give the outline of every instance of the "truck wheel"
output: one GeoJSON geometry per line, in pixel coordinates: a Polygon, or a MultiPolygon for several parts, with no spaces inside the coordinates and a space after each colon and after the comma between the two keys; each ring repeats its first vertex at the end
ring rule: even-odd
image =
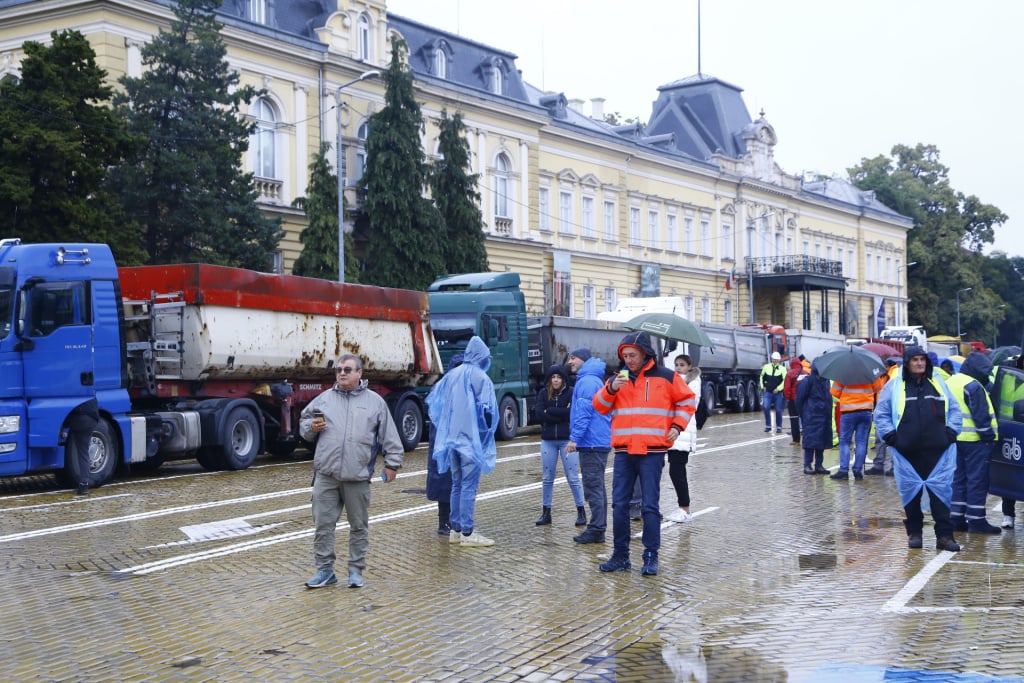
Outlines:
{"type": "MultiPolygon", "coordinates": [[[[113,430],[109,422],[101,417],[92,433],[89,450],[90,462],[90,470],[87,477],[90,487],[98,487],[108,482],[112,479],[118,464],[120,448],[118,443],[113,437],[113,430]]],[[[55,474],[59,482],[64,486],[75,487],[81,479],[79,471],[78,461],[66,444],[65,449],[65,466],[55,474]]]]}
{"type": "Polygon", "coordinates": [[[222,454],[222,450],[218,447],[201,447],[196,455],[196,459],[203,468],[209,471],[219,471],[225,469],[222,454]]]}
{"type": "Polygon", "coordinates": [[[708,382],[702,389],[702,393],[701,400],[703,400],[709,416],[713,411],[717,404],[717,388],[714,383],[708,382]]]}
{"type": "Polygon", "coordinates": [[[499,421],[496,432],[496,439],[504,441],[514,439],[518,431],[519,413],[516,402],[511,396],[504,396],[499,403],[499,421]]]}
{"type": "Polygon", "coordinates": [[[736,393],[735,410],[742,413],[747,411],[747,393],[745,384],[741,381],[736,388],[736,393]]]}
{"type": "Polygon", "coordinates": [[[424,427],[424,417],[421,409],[415,400],[406,397],[398,403],[394,416],[401,440],[405,451],[412,451],[417,447],[422,438],[424,427]]]}
{"type": "Polygon", "coordinates": [[[235,406],[229,413],[222,426],[221,441],[221,459],[225,469],[234,470],[246,469],[253,464],[259,452],[260,442],[259,422],[249,409],[241,406],[235,406]]]}
{"type": "Polygon", "coordinates": [[[760,403],[760,397],[756,383],[751,379],[747,384],[748,410],[752,412],[759,410],[761,408],[760,403]]]}

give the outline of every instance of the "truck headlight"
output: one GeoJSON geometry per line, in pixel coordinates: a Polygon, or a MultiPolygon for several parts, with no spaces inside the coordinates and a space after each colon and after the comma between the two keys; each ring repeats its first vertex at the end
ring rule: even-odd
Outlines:
{"type": "Polygon", "coordinates": [[[17,433],[20,429],[20,416],[14,415],[7,415],[5,416],[0,416],[0,433],[17,433]]]}

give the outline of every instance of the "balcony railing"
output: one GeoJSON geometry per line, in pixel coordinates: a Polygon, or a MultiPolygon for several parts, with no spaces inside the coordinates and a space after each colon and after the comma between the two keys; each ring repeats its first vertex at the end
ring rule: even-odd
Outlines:
{"type": "Polygon", "coordinates": [[[842,278],[843,274],[842,262],[815,257],[796,255],[798,256],[783,256],[746,258],[747,272],[757,276],[784,275],[821,275],[842,278]]]}
{"type": "Polygon", "coordinates": [[[498,217],[494,219],[494,227],[497,234],[510,236],[512,233],[512,226],[513,222],[511,218],[504,218],[498,217]]]}
{"type": "Polygon", "coordinates": [[[265,203],[280,204],[282,195],[283,181],[279,180],[260,177],[255,177],[255,185],[259,196],[257,201],[265,203]]]}

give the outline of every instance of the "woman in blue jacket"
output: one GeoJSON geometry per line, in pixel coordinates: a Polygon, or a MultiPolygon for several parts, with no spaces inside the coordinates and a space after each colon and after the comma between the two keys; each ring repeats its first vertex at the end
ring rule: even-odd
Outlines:
{"type": "Polygon", "coordinates": [[[541,424],[542,504],[542,514],[535,524],[539,526],[552,524],[551,511],[553,496],[553,487],[558,460],[561,459],[563,469],[574,498],[577,510],[576,526],[585,526],[587,522],[584,507],[584,498],[579,469],[579,454],[575,452],[569,453],[566,449],[570,434],[570,415],[572,391],[568,384],[567,375],[562,365],[551,365],[546,375],[545,386],[539,391],[535,405],[536,415],[541,424]]]}

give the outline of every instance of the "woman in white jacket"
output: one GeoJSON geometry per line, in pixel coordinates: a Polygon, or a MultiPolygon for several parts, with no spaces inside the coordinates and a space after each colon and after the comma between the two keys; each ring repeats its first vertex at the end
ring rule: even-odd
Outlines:
{"type": "MultiPolygon", "coordinates": [[[[694,452],[696,447],[697,426],[695,419],[691,419],[686,429],[679,435],[668,453],[669,473],[676,495],[679,509],[667,515],[666,519],[675,522],[684,522],[692,519],[689,511],[690,499],[686,467],[690,454],[694,452]]],[[[691,358],[685,354],[679,354],[674,361],[675,371],[682,376],[696,397],[700,400],[701,388],[700,369],[692,365],[691,358]]]]}

